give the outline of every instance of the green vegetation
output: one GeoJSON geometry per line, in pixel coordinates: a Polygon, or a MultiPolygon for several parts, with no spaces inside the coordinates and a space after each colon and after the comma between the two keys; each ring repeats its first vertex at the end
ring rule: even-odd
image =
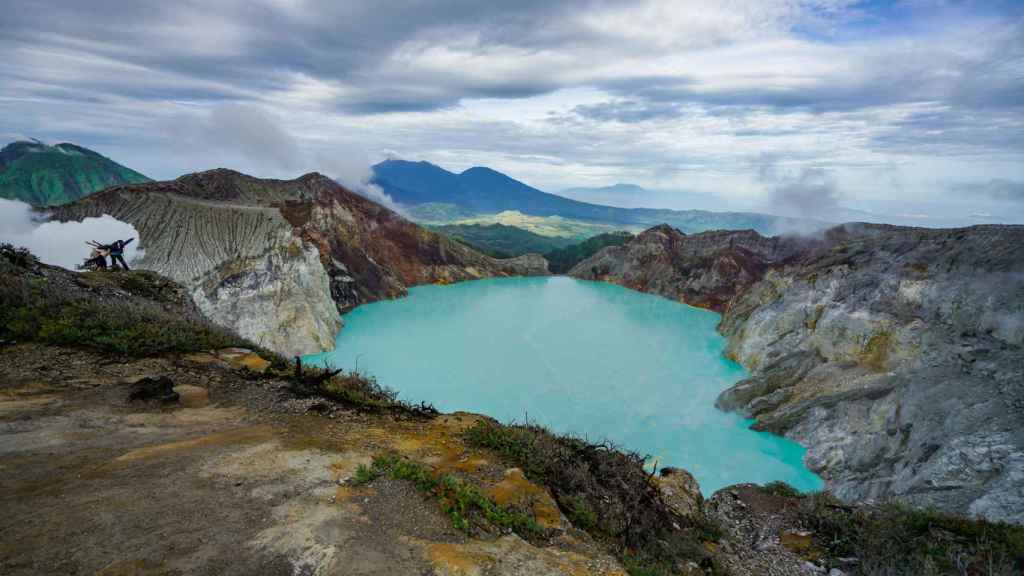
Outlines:
{"type": "Polygon", "coordinates": [[[762,487],[762,490],[768,493],[778,496],[790,498],[794,498],[801,497],[801,492],[787,483],[780,481],[775,481],[767,484],[762,487]]]}
{"type": "Polygon", "coordinates": [[[572,245],[573,239],[561,237],[544,236],[513,226],[496,223],[494,224],[454,224],[430,226],[431,229],[456,239],[484,253],[497,258],[510,258],[529,253],[542,254],[572,245]]]}
{"type": "Polygon", "coordinates": [[[346,373],[341,370],[332,370],[316,367],[303,367],[298,357],[292,371],[282,360],[276,363],[267,374],[291,380],[291,392],[300,397],[319,397],[329,401],[369,412],[395,412],[411,416],[434,416],[438,411],[431,405],[426,403],[414,404],[399,400],[397,392],[381,385],[371,376],[365,376],[357,372],[346,373]]]}
{"type": "Polygon", "coordinates": [[[455,204],[435,202],[429,202],[406,207],[405,212],[409,218],[417,222],[426,224],[431,223],[446,223],[475,216],[475,213],[459,206],[455,204]]]}
{"type": "Polygon", "coordinates": [[[634,236],[627,231],[616,231],[599,234],[577,243],[576,239],[559,236],[547,236],[535,233],[516,226],[498,223],[488,224],[474,224],[463,223],[429,226],[433,230],[449,236],[493,257],[500,258],[509,258],[531,253],[541,254],[549,261],[549,268],[552,273],[561,274],[568,272],[572,267],[605,247],[622,245],[634,236]]]}
{"type": "Polygon", "coordinates": [[[559,274],[567,273],[572,267],[606,247],[623,245],[634,236],[628,232],[618,231],[595,236],[577,244],[571,245],[561,249],[552,251],[544,254],[549,263],[549,268],[552,273],[559,274]]]}
{"type": "Polygon", "coordinates": [[[477,486],[450,475],[436,475],[425,466],[397,456],[389,454],[375,457],[371,466],[360,465],[351,483],[358,485],[366,484],[384,476],[413,483],[418,490],[436,497],[456,528],[468,534],[476,532],[514,532],[527,540],[536,540],[544,535],[544,531],[529,514],[500,506],[481,492],[477,486]]]}
{"type": "Polygon", "coordinates": [[[720,535],[718,527],[707,518],[680,518],[669,510],[644,468],[644,458],[635,453],[625,453],[608,444],[593,444],[578,438],[555,435],[541,427],[526,425],[503,425],[491,422],[479,422],[465,433],[467,442],[471,445],[492,450],[513,465],[520,467],[531,481],[548,486],[561,509],[574,525],[615,548],[631,574],[675,574],[686,561],[693,561],[717,574],[722,573],[703,543],[716,541],[720,535]]]}
{"type": "Polygon", "coordinates": [[[813,531],[832,558],[851,557],[860,559],[858,574],[896,576],[982,574],[989,576],[1009,576],[1019,574],[1015,565],[1024,560],[1024,527],[969,518],[927,510],[917,510],[895,504],[851,508],[842,504],[830,494],[820,493],[800,497],[798,512],[802,523],[813,531]]]}
{"type": "Polygon", "coordinates": [[[148,178],[93,151],[68,143],[48,146],[38,142],[15,142],[0,150],[0,198],[16,199],[38,206],[52,206],[71,202],[94,192],[113,185],[148,182],[148,178]]]}
{"type": "Polygon", "coordinates": [[[192,352],[233,346],[256,347],[230,331],[212,324],[197,314],[183,314],[181,287],[153,272],[91,272],[78,274],[39,265],[35,258],[25,250],[3,244],[0,252],[0,339],[89,348],[131,356],[145,356],[170,352],[192,352]]]}

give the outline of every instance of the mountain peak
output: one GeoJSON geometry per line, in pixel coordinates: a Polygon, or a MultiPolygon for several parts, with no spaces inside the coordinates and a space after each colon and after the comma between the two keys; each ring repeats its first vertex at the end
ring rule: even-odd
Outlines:
{"type": "Polygon", "coordinates": [[[147,177],[115,162],[92,150],[72,143],[64,142],[51,147],[38,139],[14,141],[0,150],[0,197],[24,201],[37,206],[53,206],[73,201],[107,187],[149,181],[147,177]]]}
{"type": "Polygon", "coordinates": [[[488,167],[482,166],[474,166],[470,168],[465,170],[460,174],[494,174],[503,176],[508,177],[508,176],[498,171],[488,167]]]}

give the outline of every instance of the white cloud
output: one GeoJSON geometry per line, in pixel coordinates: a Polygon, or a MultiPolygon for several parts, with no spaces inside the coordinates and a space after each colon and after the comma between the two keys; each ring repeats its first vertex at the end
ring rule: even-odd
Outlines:
{"type": "Polygon", "coordinates": [[[27,204],[19,201],[0,199],[0,241],[28,249],[45,263],[73,270],[90,256],[91,248],[85,243],[94,240],[102,244],[112,243],[116,240],[137,239],[126,247],[124,257],[129,264],[141,255],[137,231],[133,226],[106,215],[96,218],[86,218],[80,222],[65,222],[48,221],[27,204]]]}

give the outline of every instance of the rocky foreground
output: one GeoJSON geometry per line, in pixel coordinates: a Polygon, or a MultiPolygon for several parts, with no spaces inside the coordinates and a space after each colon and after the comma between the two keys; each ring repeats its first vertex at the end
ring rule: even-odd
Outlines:
{"type": "Polygon", "coordinates": [[[357,575],[699,575],[984,574],[1012,576],[1024,550],[1024,529],[896,508],[848,507],[826,495],[799,496],[786,486],[732,486],[705,501],[692,477],[683,470],[645,471],[639,457],[531,427],[504,426],[476,414],[438,414],[426,407],[401,404],[364,377],[306,372],[203,319],[181,286],[150,272],[78,274],[38,264],[30,255],[0,246],[0,530],[0,574],[165,575],[180,574],[357,575]]]}
{"type": "Polygon", "coordinates": [[[111,187],[72,204],[53,209],[52,217],[66,221],[107,214],[137,227],[145,254],[136,265],[159,273],[184,285],[206,317],[268,348],[288,356],[331,350],[342,322],[339,315],[362,303],[403,296],[409,287],[427,283],[448,282],[496,276],[548,274],[546,261],[536,254],[500,261],[414,224],[394,212],[348,190],[323,175],[312,173],[290,181],[260,179],[224,169],[186,175],[172,181],[111,187]]]}
{"type": "Polygon", "coordinates": [[[721,231],[687,235],[665,225],[650,229],[622,247],[610,247],[574,267],[570,276],[607,281],[723,312],[719,330],[729,339],[728,354],[751,371],[751,377],[723,392],[717,405],[756,419],[754,427],[790,437],[808,448],[807,464],[827,481],[828,488],[847,503],[889,499],[992,519],[1024,523],[1024,251],[1024,226],[992,226],[939,230],[848,223],[813,237],[764,237],[752,231],[721,231]]]}

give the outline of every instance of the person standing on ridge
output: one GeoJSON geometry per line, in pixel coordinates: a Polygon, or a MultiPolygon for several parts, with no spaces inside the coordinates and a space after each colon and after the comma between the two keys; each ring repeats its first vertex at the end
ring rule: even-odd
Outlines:
{"type": "Polygon", "coordinates": [[[126,271],[130,270],[123,257],[124,248],[134,240],[134,237],[127,240],[118,240],[106,247],[110,249],[111,267],[117,269],[119,264],[126,271]]]}

